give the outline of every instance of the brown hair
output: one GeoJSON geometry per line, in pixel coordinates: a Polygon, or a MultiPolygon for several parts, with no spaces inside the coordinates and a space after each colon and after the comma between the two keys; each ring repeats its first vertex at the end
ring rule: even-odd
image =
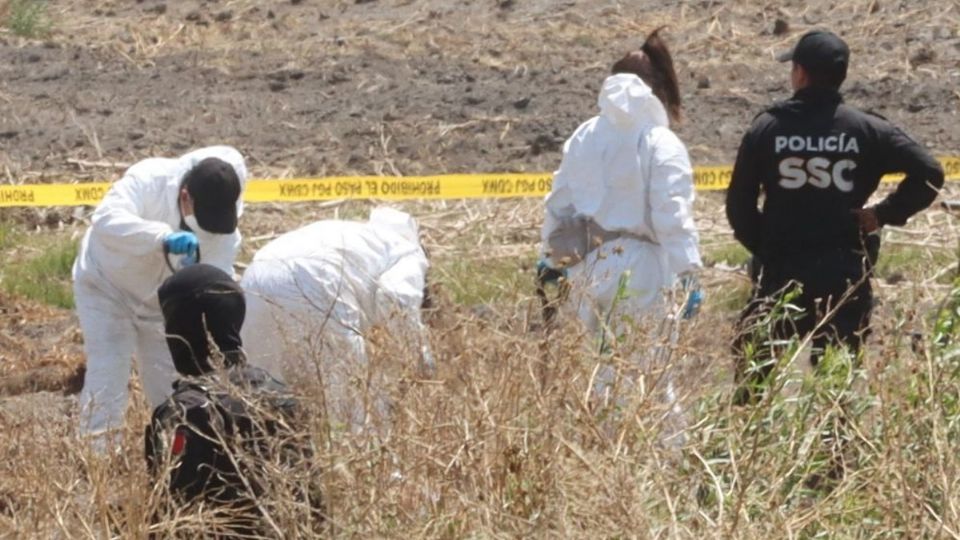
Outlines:
{"type": "Polygon", "coordinates": [[[671,120],[678,123],[681,118],[681,100],[678,81],[670,52],[659,33],[664,27],[659,27],[650,34],[646,39],[640,50],[629,52],[612,66],[612,74],[625,73],[631,73],[638,76],[651,87],[652,91],[664,105],[671,120]]]}

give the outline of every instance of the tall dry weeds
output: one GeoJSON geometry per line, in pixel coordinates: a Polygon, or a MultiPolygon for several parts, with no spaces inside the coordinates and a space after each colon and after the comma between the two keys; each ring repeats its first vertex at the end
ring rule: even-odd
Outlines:
{"type": "MultiPolygon", "coordinates": [[[[659,372],[635,373],[627,393],[605,403],[590,394],[599,364],[630,371],[630,356],[666,346],[651,337],[616,344],[610,354],[598,355],[592,342],[560,327],[548,335],[530,328],[537,315],[532,298],[479,315],[449,305],[431,317],[433,346],[439,370],[428,379],[417,369],[417,354],[402,337],[382,333],[371,336],[369,369],[389,372],[390,419],[378,429],[359,432],[327,423],[315,380],[295,385],[311,418],[307,432],[317,452],[307,474],[320,482],[326,504],[326,533],[335,537],[746,537],[952,537],[960,526],[956,446],[960,433],[958,350],[954,334],[955,304],[940,319],[924,321],[929,327],[921,348],[900,318],[888,325],[861,368],[840,352],[829,354],[815,372],[802,373],[780,365],[763,402],[754,407],[732,408],[727,366],[714,363],[725,352],[704,350],[704,339],[716,344],[717,321],[708,314],[685,327],[668,367],[678,379],[687,422],[685,443],[679,448],[663,440],[665,404],[657,396],[659,372]],[[838,460],[845,466],[843,475],[833,474],[838,460]]],[[[147,411],[136,405],[127,419],[122,452],[110,457],[97,456],[76,438],[68,416],[33,406],[29,415],[0,415],[4,438],[0,448],[0,532],[9,537],[142,537],[148,534],[196,536],[222,519],[209,508],[169,509],[162,488],[148,478],[143,460],[142,433],[147,411]]],[[[304,507],[284,488],[261,497],[271,521],[267,536],[305,536],[304,507]]],[[[268,467],[268,474],[284,475],[282,467],[268,467]]]]}

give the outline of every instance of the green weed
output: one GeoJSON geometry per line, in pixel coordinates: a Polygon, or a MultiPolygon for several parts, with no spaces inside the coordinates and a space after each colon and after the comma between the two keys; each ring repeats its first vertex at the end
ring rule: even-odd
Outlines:
{"type": "MultiPolygon", "coordinates": [[[[938,271],[956,260],[956,255],[951,249],[933,248],[925,248],[897,245],[886,245],[881,248],[879,260],[875,272],[877,278],[885,280],[896,280],[905,279],[913,281],[922,281],[931,277],[938,271]]],[[[937,279],[938,283],[949,284],[955,275],[955,272],[948,272],[937,279]]]]}
{"type": "Polygon", "coordinates": [[[720,287],[714,288],[708,291],[709,295],[704,305],[705,310],[723,313],[734,313],[738,312],[744,308],[751,297],[752,291],[752,286],[748,283],[744,281],[735,281],[720,287]]]}
{"type": "Polygon", "coordinates": [[[0,251],[5,250],[10,247],[13,242],[15,237],[15,233],[13,228],[9,224],[4,222],[0,222],[0,251]]]}
{"type": "Polygon", "coordinates": [[[41,37],[49,33],[52,23],[48,15],[48,5],[46,0],[12,0],[9,5],[9,13],[7,17],[6,24],[11,31],[16,35],[29,38],[41,37]]]}
{"type": "MultiPolygon", "coordinates": [[[[74,304],[71,282],[71,269],[77,253],[77,242],[69,238],[60,236],[52,239],[45,239],[38,243],[41,248],[35,255],[29,254],[22,258],[16,258],[0,269],[0,282],[7,293],[63,308],[72,308],[74,304]]],[[[0,225],[0,249],[4,248],[5,243],[12,243],[14,233],[0,225]]]]}
{"type": "Polygon", "coordinates": [[[443,284],[446,289],[450,291],[453,301],[461,305],[471,306],[495,302],[511,302],[534,293],[534,274],[535,258],[532,253],[529,257],[495,258],[475,260],[470,260],[458,257],[445,260],[431,270],[431,281],[435,279],[443,284]]]}
{"type": "Polygon", "coordinates": [[[704,259],[707,264],[713,263],[722,262],[730,266],[738,267],[746,264],[752,255],[741,245],[735,242],[730,242],[717,245],[706,247],[704,251],[704,259]]]}

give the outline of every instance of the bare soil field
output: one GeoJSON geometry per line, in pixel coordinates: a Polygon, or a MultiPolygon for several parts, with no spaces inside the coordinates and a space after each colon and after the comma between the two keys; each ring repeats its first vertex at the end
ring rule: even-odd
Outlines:
{"type": "Polygon", "coordinates": [[[112,177],[118,169],[87,169],[85,162],[129,163],[148,155],[165,155],[212,143],[229,143],[243,150],[257,173],[281,175],[384,174],[550,170],[556,166],[561,142],[593,111],[598,85],[614,60],[641,43],[646,31],[667,24],[686,104],[687,121],[677,128],[696,164],[731,163],[745,125],[770,102],[789,96],[788,68],[773,59],[808,28],[826,26],[842,34],[852,46],[852,68],[846,88],[848,101],[890,117],[939,154],[953,152],[960,144],[956,118],[960,54],[957,2],[856,1],[851,2],[617,1],[474,0],[454,3],[434,0],[164,1],[71,0],[49,5],[49,17],[54,24],[46,38],[26,40],[10,34],[0,34],[0,166],[11,182],[43,177],[112,177]]]}
{"type": "MultiPolygon", "coordinates": [[[[66,0],[48,3],[34,35],[25,37],[0,24],[0,181],[7,183],[108,180],[142,157],[177,154],[208,144],[230,144],[242,150],[255,177],[550,171],[559,164],[561,144],[577,125],[595,112],[596,92],[614,60],[641,43],[646,32],[665,24],[681,83],[686,118],[676,129],[696,165],[731,163],[750,120],[772,102],[789,96],[789,68],[773,59],[808,29],[827,26],[849,41],[853,61],[844,93],[848,102],[888,117],[937,155],[960,155],[960,1],[853,0],[831,1],[602,0],[66,0]]],[[[394,439],[383,444],[323,439],[329,492],[342,497],[333,520],[339,536],[381,537],[546,536],[754,537],[813,536],[840,526],[847,536],[958,536],[956,459],[935,460],[947,443],[931,435],[933,447],[911,454],[929,432],[901,431],[862,435],[876,454],[833,495],[799,497],[773,479],[795,474],[792,443],[774,441],[756,464],[713,477],[712,456],[697,448],[678,465],[643,438],[649,427],[641,420],[626,421],[611,443],[586,417],[575,395],[590,375],[581,364],[564,364],[561,345],[531,342],[539,316],[531,282],[541,217],[539,200],[403,203],[420,220],[444,311],[432,322],[444,385],[430,383],[412,393],[394,439]],[[720,500],[699,497],[698,483],[716,485],[720,500]],[[392,469],[400,461],[407,482],[393,482],[392,469]],[[546,368],[537,363],[544,353],[557,362],[546,368]],[[751,491],[768,479],[773,488],[751,491]],[[906,499],[919,509],[897,508],[906,499]]],[[[0,290],[0,429],[13,441],[0,447],[8,462],[0,474],[0,537],[146,534],[140,430],[146,413],[141,402],[133,403],[123,457],[104,460],[77,450],[70,407],[83,375],[82,341],[72,312],[0,290]],[[127,482],[112,494],[102,492],[119,478],[127,482]],[[137,502],[117,511],[117,497],[137,502]],[[18,471],[15,460],[37,455],[18,471]]],[[[865,383],[882,403],[905,403],[909,374],[925,373],[922,357],[893,361],[910,332],[928,330],[929,316],[949,291],[956,261],[957,221],[949,212],[934,208],[903,229],[886,230],[878,285],[880,300],[865,383]]],[[[696,205],[708,267],[703,279],[709,304],[682,346],[691,354],[684,391],[698,404],[693,441],[755,456],[777,429],[772,419],[760,436],[708,395],[729,381],[727,344],[748,284],[717,193],[704,193],[696,205]],[[729,429],[738,438],[716,442],[729,429]]],[[[241,224],[246,240],[240,263],[276,235],[318,218],[364,218],[373,201],[249,205],[241,224]]],[[[12,227],[25,245],[49,237],[77,239],[85,227],[90,208],[0,209],[0,275],[24,256],[24,249],[3,243],[3,226],[12,227]]],[[[9,17],[19,2],[0,0],[0,22],[9,17]]]]}

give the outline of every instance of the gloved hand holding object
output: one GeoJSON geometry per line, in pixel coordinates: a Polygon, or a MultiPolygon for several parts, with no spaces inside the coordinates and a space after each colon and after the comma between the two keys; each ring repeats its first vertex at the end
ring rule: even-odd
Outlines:
{"type": "Polygon", "coordinates": [[[682,288],[687,294],[682,313],[682,318],[687,320],[691,319],[697,315],[705,297],[700,285],[699,281],[696,275],[692,273],[687,273],[680,276],[680,284],[682,288]]]}
{"type": "Polygon", "coordinates": [[[163,241],[164,250],[175,255],[194,255],[198,249],[200,243],[194,233],[187,231],[179,231],[168,234],[163,241]]]}
{"type": "Polygon", "coordinates": [[[567,269],[557,269],[550,267],[546,260],[541,258],[537,263],[536,268],[536,274],[539,283],[543,285],[552,283],[556,284],[560,278],[567,278],[567,269]]]}
{"type": "Polygon", "coordinates": [[[187,231],[172,232],[164,238],[163,245],[165,261],[171,272],[176,272],[176,270],[170,261],[169,254],[184,255],[179,261],[178,268],[182,268],[198,263],[200,259],[199,241],[194,233],[187,231]]]}
{"type": "Polygon", "coordinates": [[[566,279],[568,274],[566,269],[556,269],[551,267],[545,259],[541,258],[537,263],[536,268],[536,294],[540,298],[541,302],[543,318],[544,322],[548,324],[555,318],[557,310],[557,303],[565,297],[565,287],[560,284],[561,278],[566,279]],[[559,288],[555,299],[548,298],[546,287],[549,283],[559,288]]]}

